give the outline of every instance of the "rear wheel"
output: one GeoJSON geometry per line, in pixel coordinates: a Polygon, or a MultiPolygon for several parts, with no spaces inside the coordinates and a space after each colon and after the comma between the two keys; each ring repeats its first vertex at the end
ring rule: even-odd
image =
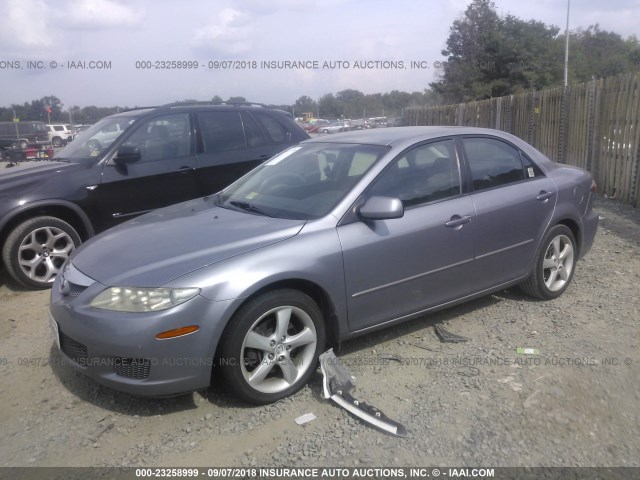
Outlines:
{"type": "Polygon", "coordinates": [[[325,333],[322,313],[316,303],[308,296],[296,290],[282,289],[266,293],[250,301],[238,310],[225,330],[221,343],[219,363],[226,381],[239,397],[249,402],[259,404],[271,403],[294,393],[304,386],[315,370],[319,355],[324,347],[325,333]]]}
{"type": "Polygon", "coordinates": [[[521,289],[526,293],[532,296],[543,299],[551,299],[559,297],[568,287],[573,277],[577,258],[577,251],[575,239],[571,230],[563,225],[557,225],[547,232],[536,256],[534,270],[529,278],[521,284],[521,289]]]}
{"type": "Polygon", "coordinates": [[[49,288],[63,265],[73,251],[81,242],[79,235],[71,225],[59,218],[47,216],[42,216],[27,220],[17,226],[10,234],[5,242],[2,253],[4,264],[12,278],[21,285],[32,288],[49,288]]]}
{"type": "Polygon", "coordinates": [[[54,147],[58,147],[62,146],[62,139],[59,137],[55,137],[52,139],[52,143],[54,147]]]}

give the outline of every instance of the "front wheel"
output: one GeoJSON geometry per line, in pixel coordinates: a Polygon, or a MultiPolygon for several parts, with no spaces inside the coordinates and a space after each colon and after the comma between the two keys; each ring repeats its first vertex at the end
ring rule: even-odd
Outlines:
{"type": "Polygon", "coordinates": [[[534,269],[530,277],[521,284],[521,290],[530,295],[542,299],[553,299],[559,297],[568,287],[573,277],[577,258],[576,242],[572,231],[564,225],[557,225],[547,232],[536,256],[534,269]]]}
{"type": "Polygon", "coordinates": [[[27,220],[17,226],[8,236],[2,251],[4,265],[12,278],[20,284],[26,287],[43,289],[50,287],[65,261],[69,258],[74,249],[82,242],[75,229],[68,223],[56,217],[42,216],[27,220]]]}
{"type": "Polygon", "coordinates": [[[324,347],[325,339],[325,332],[322,312],[314,301],[307,295],[296,290],[283,289],[268,292],[250,301],[239,309],[231,320],[222,337],[219,359],[223,376],[228,384],[240,398],[251,403],[260,404],[271,403],[295,393],[304,386],[315,370],[319,355],[324,347]]]}

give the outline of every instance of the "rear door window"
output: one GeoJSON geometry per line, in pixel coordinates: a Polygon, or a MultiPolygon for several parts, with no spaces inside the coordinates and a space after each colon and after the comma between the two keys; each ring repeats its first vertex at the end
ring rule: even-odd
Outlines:
{"type": "Polygon", "coordinates": [[[464,138],[463,143],[465,152],[471,171],[473,187],[475,191],[501,186],[525,180],[525,175],[520,153],[517,149],[506,143],[496,139],[488,138],[464,138]]]}
{"type": "Polygon", "coordinates": [[[215,153],[242,149],[246,148],[246,143],[245,136],[241,119],[239,112],[215,111],[197,113],[198,123],[204,153],[215,153]]]}

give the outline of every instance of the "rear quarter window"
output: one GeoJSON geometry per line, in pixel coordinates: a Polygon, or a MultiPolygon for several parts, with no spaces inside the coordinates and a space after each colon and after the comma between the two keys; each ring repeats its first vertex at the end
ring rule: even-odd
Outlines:
{"type": "Polygon", "coordinates": [[[254,118],[266,133],[270,141],[275,144],[279,144],[288,143],[289,139],[288,130],[274,118],[266,114],[260,113],[253,113],[254,118]]]}

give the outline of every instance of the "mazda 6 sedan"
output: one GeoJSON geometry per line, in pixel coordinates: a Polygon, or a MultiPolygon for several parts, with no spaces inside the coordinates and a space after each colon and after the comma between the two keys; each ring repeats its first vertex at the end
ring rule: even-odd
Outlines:
{"type": "Polygon", "coordinates": [[[245,401],[259,403],[273,402],[301,389],[316,369],[319,354],[342,341],[434,311],[517,285],[534,297],[553,300],[567,290],[579,259],[591,249],[599,218],[592,209],[595,185],[588,171],[555,163],[515,136],[495,130],[456,127],[402,127],[345,133],[308,140],[273,157],[218,194],[159,209],[104,232],[76,250],[57,277],[51,293],[50,323],[61,351],[72,366],[102,384],[137,395],[169,396],[207,388],[214,376],[223,375],[226,385],[245,401]]]}

